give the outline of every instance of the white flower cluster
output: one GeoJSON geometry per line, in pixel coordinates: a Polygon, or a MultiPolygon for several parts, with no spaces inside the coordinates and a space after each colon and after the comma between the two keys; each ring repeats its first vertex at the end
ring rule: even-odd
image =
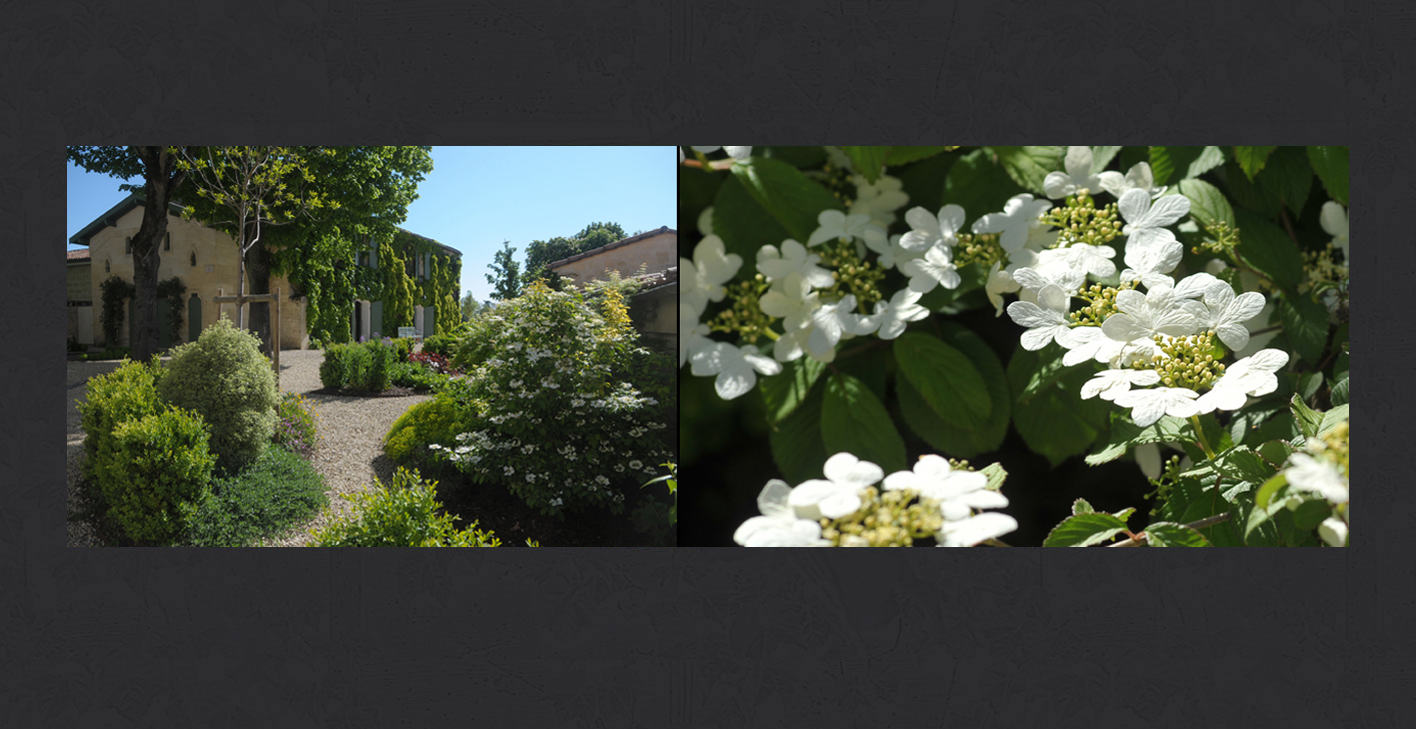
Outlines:
{"type": "Polygon", "coordinates": [[[746,547],[808,547],[831,546],[832,542],[822,537],[822,521],[849,516],[862,508],[861,494],[864,489],[882,481],[885,490],[910,490],[939,505],[942,527],[934,536],[939,547],[971,546],[1016,530],[1017,522],[1008,515],[995,512],[974,513],[976,509],[1003,508],[1009,503],[1000,492],[987,490],[987,478],[981,473],[953,469],[945,458],[935,455],[927,455],[919,459],[912,471],[899,471],[886,476],[879,466],[843,452],[830,457],[824,465],[825,479],[809,480],[793,488],[777,478],[769,481],[759,496],[758,503],[762,515],[748,519],[734,533],[734,542],[746,547]]]}

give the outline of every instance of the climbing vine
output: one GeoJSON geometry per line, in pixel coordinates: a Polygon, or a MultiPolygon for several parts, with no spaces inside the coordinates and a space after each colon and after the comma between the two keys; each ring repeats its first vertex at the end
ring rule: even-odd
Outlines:
{"type": "Polygon", "coordinates": [[[102,303],[100,319],[106,342],[109,347],[118,345],[119,330],[122,324],[124,317],[123,305],[126,300],[134,296],[135,289],[132,283],[128,282],[114,274],[100,284],[102,303]]]}
{"type": "Polygon", "coordinates": [[[159,282],[156,292],[159,299],[166,298],[169,308],[169,322],[173,346],[181,342],[181,329],[184,318],[183,311],[183,302],[181,298],[186,291],[186,287],[179,277],[173,277],[159,282]]]}

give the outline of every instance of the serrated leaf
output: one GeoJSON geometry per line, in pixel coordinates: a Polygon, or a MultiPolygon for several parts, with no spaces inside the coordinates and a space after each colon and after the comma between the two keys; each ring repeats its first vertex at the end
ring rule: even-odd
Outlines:
{"type": "MultiPolygon", "coordinates": [[[[1051,387],[1043,389],[1026,402],[1014,401],[1013,424],[1019,435],[1033,452],[1045,456],[1054,467],[1069,458],[1085,452],[1107,426],[1113,404],[1098,398],[1082,400],[1079,393],[1082,386],[1092,373],[1090,369],[1075,368],[1056,381],[1051,387]]],[[[1018,347],[1008,365],[1009,386],[1016,392],[1021,392],[1036,367],[1037,354],[1018,347]]]]}
{"type": "Polygon", "coordinates": [[[952,322],[942,322],[940,335],[943,340],[966,355],[982,375],[986,384],[992,410],[984,426],[972,429],[955,426],[941,418],[910,383],[907,377],[896,378],[896,389],[901,415],[910,429],[939,451],[960,458],[968,458],[997,449],[1006,436],[1011,408],[1011,395],[1004,369],[990,347],[971,330],[952,322]]]}
{"type": "Polygon", "coordinates": [[[783,240],[792,236],[782,225],[749,194],[736,177],[727,175],[719,187],[714,201],[713,230],[723,241],[726,253],[739,255],[744,261],[738,274],[739,278],[748,278],[754,273],[757,251],[764,245],[780,246],[783,240]]]}
{"type": "Polygon", "coordinates": [[[1324,382],[1324,375],[1320,372],[1309,372],[1299,376],[1298,384],[1294,391],[1305,401],[1311,399],[1316,392],[1320,389],[1324,382]]]}
{"type": "Polygon", "coordinates": [[[1258,483],[1262,483],[1273,475],[1275,468],[1267,463],[1258,453],[1245,446],[1237,446],[1217,456],[1215,464],[1219,471],[1228,479],[1258,483]]]}
{"type": "Polygon", "coordinates": [[[1008,199],[1025,191],[1003,169],[1001,165],[993,163],[988,156],[989,149],[978,149],[958,159],[951,167],[945,179],[943,195],[939,205],[956,204],[964,208],[968,222],[972,223],[985,214],[1002,211],[1008,199]]]}
{"type": "Polygon", "coordinates": [[[1067,351],[1053,343],[1041,350],[1037,350],[1038,360],[1038,367],[1032,374],[1022,392],[1018,394],[1017,399],[1020,403],[1026,402],[1039,392],[1051,387],[1061,378],[1073,370],[1062,363],[1067,351]]]}
{"type": "Polygon", "coordinates": [[[822,403],[824,387],[818,386],[812,389],[802,403],[787,416],[769,427],[769,442],[774,461],[789,484],[796,484],[820,476],[822,466],[829,457],[821,436],[822,403]]]}
{"type": "Polygon", "coordinates": [[[1279,303],[1279,308],[1285,333],[1300,357],[1311,365],[1317,364],[1327,344],[1329,322],[1326,307],[1303,295],[1292,295],[1284,294],[1279,303]]]}
{"type": "Polygon", "coordinates": [[[1179,183],[1179,192],[1191,201],[1191,215],[1203,224],[1210,225],[1217,221],[1224,221],[1232,227],[1235,225],[1234,213],[1228,201],[1220,191],[1208,182],[1196,179],[1186,179],[1179,183]]]}
{"type": "Polygon", "coordinates": [[[1050,532],[1043,543],[1042,547],[1085,547],[1104,542],[1127,530],[1125,522],[1109,514],[1099,513],[1085,513],[1068,517],[1050,532]]]}
{"type": "Polygon", "coordinates": [[[1247,178],[1236,162],[1230,160],[1221,169],[1218,174],[1222,182],[1232,204],[1237,207],[1242,207],[1257,213],[1262,217],[1269,219],[1276,218],[1280,213],[1282,203],[1277,196],[1247,178]]]}
{"type": "Polygon", "coordinates": [[[763,148],[762,156],[778,159],[801,169],[806,169],[818,167],[827,159],[827,153],[824,147],[816,145],[814,146],[768,146],[763,148]]]}
{"type": "Polygon", "coordinates": [[[1275,511],[1284,508],[1281,500],[1273,499],[1287,485],[1286,476],[1281,471],[1269,480],[1256,492],[1252,508],[1248,513],[1245,528],[1245,538],[1267,521],[1275,511]]]}
{"type": "Polygon", "coordinates": [[[1071,514],[1076,515],[1090,513],[1095,513],[1095,509],[1085,499],[1079,498],[1074,501],[1071,514]]]}
{"type": "Polygon", "coordinates": [[[1313,172],[1303,148],[1286,146],[1278,149],[1269,160],[1267,169],[1256,180],[1259,186],[1274,194],[1287,206],[1295,218],[1299,215],[1308,196],[1313,176],[1313,172]]]}
{"type": "Polygon", "coordinates": [[[1322,419],[1317,432],[1317,437],[1323,437],[1331,430],[1349,419],[1349,405],[1345,404],[1341,404],[1334,407],[1328,411],[1322,414],[1322,419]]]}
{"type": "Polygon", "coordinates": [[[1252,180],[1258,172],[1264,168],[1267,158],[1278,147],[1274,146],[1234,146],[1234,153],[1235,160],[1248,178],[1252,180]]]}
{"type": "Polygon", "coordinates": [[[1008,474],[1001,464],[997,463],[993,463],[978,471],[986,476],[988,480],[985,489],[995,491],[1000,490],[1008,474]]]}
{"type": "Polygon", "coordinates": [[[888,473],[906,469],[906,457],[904,443],[884,407],[866,385],[851,375],[833,375],[827,381],[822,404],[820,425],[822,441],[828,453],[848,452],[863,460],[875,463],[888,473]]]}
{"type": "Polygon", "coordinates": [[[1330,197],[1344,206],[1348,206],[1349,168],[1349,151],[1347,146],[1308,146],[1307,150],[1309,161],[1330,197]]]}
{"type": "Polygon", "coordinates": [[[731,170],[736,178],[760,205],[770,213],[793,238],[799,241],[807,241],[818,225],[818,213],[828,209],[843,210],[843,205],[825,187],[803,175],[800,171],[783,161],[767,158],[753,157],[749,163],[732,165],[731,170]]]}
{"type": "Polygon", "coordinates": [[[841,148],[851,160],[855,171],[865,177],[868,182],[873,184],[880,176],[892,148],[888,146],[842,146],[841,148]]]}
{"type": "Polygon", "coordinates": [[[1323,414],[1308,407],[1298,396],[1294,395],[1290,402],[1290,406],[1294,416],[1305,438],[1311,439],[1317,435],[1322,423],[1323,414]]]}
{"type": "Polygon", "coordinates": [[[1160,522],[1148,526],[1144,532],[1151,547],[1209,547],[1213,545],[1199,532],[1184,525],[1170,522],[1160,522]]]}
{"type": "Polygon", "coordinates": [[[896,339],[893,350],[901,373],[924,398],[933,410],[945,420],[963,428],[974,429],[984,426],[992,410],[987,384],[972,362],[961,352],[931,335],[915,332],[907,332],[896,339]]]}
{"type": "Polygon", "coordinates": [[[1317,498],[1306,501],[1291,512],[1294,528],[1299,531],[1307,531],[1316,529],[1323,520],[1332,515],[1333,511],[1332,506],[1325,499],[1317,498]]]}
{"type": "Polygon", "coordinates": [[[1047,174],[1053,171],[1063,170],[1066,146],[996,146],[990,148],[996,155],[1005,172],[1021,187],[1037,196],[1045,195],[1043,182],[1047,174]]]}
{"type": "Polygon", "coordinates": [[[1349,401],[1349,379],[1344,372],[1344,376],[1331,386],[1330,400],[1333,405],[1346,405],[1349,401]]]}
{"type": "Polygon", "coordinates": [[[1268,463],[1276,468],[1281,467],[1287,460],[1290,455],[1297,451],[1288,442],[1281,440],[1275,440],[1264,443],[1256,449],[1260,456],[1264,458],[1268,463]]]}
{"type": "Polygon", "coordinates": [[[807,396],[822,372],[826,369],[826,365],[810,357],[801,357],[794,361],[783,364],[783,370],[778,376],[758,377],[758,390],[762,393],[767,409],[767,416],[770,423],[776,423],[790,415],[807,396]]]}
{"type": "Polygon", "coordinates": [[[1266,275],[1286,291],[1294,291],[1300,281],[1305,279],[1301,255],[1297,246],[1281,228],[1252,211],[1241,208],[1234,212],[1236,224],[1240,230],[1240,244],[1235,250],[1250,266],[1266,275]]]}
{"type": "Polygon", "coordinates": [[[1112,421],[1108,444],[1101,449],[1085,458],[1086,463],[1093,466],[1102,464],[1116,459],[1138,445],[1165,442],[1184,442],[1193,439],[1193,426],[1188,420],[1170,416],[1164,416],[1157,422],[1142,429],[1128,418],[1119,416],[1112,421]]]}
{"type": "Polygon", "coordinates": [[[890,167],[901,165],[935,156],[948,150],[948,146],[895,146],[890,148],[885,164],[890,167]]]}
{"type": "Polygon", "coordinates": [[[1223,153],[1217,147],[1195,146],[1151,146],[1148,151],[1155,185],[1166,185],[1173,175],[1179,180],[1193,178],[1224,163],[1223,153]]]}

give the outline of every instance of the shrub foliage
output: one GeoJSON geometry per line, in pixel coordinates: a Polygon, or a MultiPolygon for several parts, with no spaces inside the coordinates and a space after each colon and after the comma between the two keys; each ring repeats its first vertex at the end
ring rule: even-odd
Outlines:
{"type": "Polygon", "coordinates": [[[331,547],[497,547],[501,543],[492,533],[479,530],[475,521],[461,532],[454,527],[455,516],[438,513],[442,506],[436,499],[436,481],[426,481],[415,471],[399,468],[391,485],[385,485],[376,479],[374,491],[345,495],[356,505],[353,516],[338,519],[323,529],[314,531],[314,546],[331,547]]]}

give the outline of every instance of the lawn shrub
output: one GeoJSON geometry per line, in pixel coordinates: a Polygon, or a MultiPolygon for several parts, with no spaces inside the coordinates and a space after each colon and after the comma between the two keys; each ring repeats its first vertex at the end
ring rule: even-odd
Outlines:
{"type": "Polygon", "coordinates": [[[337,389],[343,387],[347,379],[348,365],[348,353],[352,345],[344,344],[330,344],[325,347],[323,360],[319,369],[319,376],[324,387],[337,389]]]}
{"type": "Polygon", "coordinates": [[[224,316],[215,325],[205,328],[198,340],[175,348],[165,373],[158,383],[158,392],[165,402],[202,414],[211,433],[210,447],[217,460],[218,470],[227,474],[236,472],[255,460],[272,440],[280,397],[269,360],[260,351],[260,342],[254,334],[237,329],[224,316]]]}
{"type": "Polygon", "coordinates": [[[385,341],[393,350],[395,362],[403,362],[407,360],[413,349],[415,342],[410,338],[403,337],[399,338],[386,338],[385,341]]]}
{"type": "Polygon", "coordinates": [[[390,385],[409,388],[417,392],[431,392],[439,390],[446,378],[438,374],[421,364],[413,362],[394,362],[391,366],[389,372],[390,385]]]}
{"type": "Polygon", "coordinates": [[[479,318],[483,331],[464,340],[458,355],[463,363],[477,362],[483,347],[490,354],[468,370],[461,401],[474,403],[478,411],[467,414],[474,427],[459,435],[455,449],[439,449],[475,482],[498,482],[542,514],[553,515],[594,505],[621,514],[626,493],[635,491],[644,479],[658,474],[656,466],[672,457],[659,435],[667,426],[664,401],[641,392],[622,377],[653,354],[640,346],[618,291],[606,290],[595,307],[587,304],[579,292],[558,292],[534,283],[522,297],[501,303],[491,314],[479,318]]]}
{"type": "Polygon", "coordinates": [[[433,399],[416,404],[403,413],[393,424],[384,439],[384,453],[395,463],[426,469],[434,460],[428,447],[431,443],[443,446],[455,446],[457,435],[465,429],[466,419],[463,411],[451,396],[439,395],[433,399]]]}
{"type": "Polygon", "coordinates": [[[395,353],[393,348],[378,340],[374,340],[363,345],[368,349],[370,361],[367,378],[358,389],[365,390],[369,392],[379,393],[389,388],[389,368],[394,361],[395,353]]]}
{"type": "Polygon", "coordinates": [[[161,412],[163,408],[156,384],[163,373],[159,359],[155,357],[149,362],[124,361],[114,372],[92,377],[86,382],[87,400],[78,404],[82,427],[85,431],[83,473],[86,480],[104,490],[105,477],[111,473],[116,452],[113,433],[116,427],[125,422],[161,412]]]}
{"type": "Polygon", "coordinates": [[[442,506],[436,499],[436,481],[425,481],[418,472],[401,468],[395,473],[392,484],[386,485],[376,479],[374,491],[344,495],[355,504],[354,514],[336,520],[323,529],[313,531],[314,546],[327,547],[498,547],[501,543],[491,532],[478,530],[476,521],[461,531],[454,527],[455,516],[438,513],[442,506]]]}
{"type": "Polygon", "coordinates": [[[102,482],[110,520],[135,542],[143,544],[168,544],[182,535],[209,485],[216,459],[208,449],[208,430],[200,414],[169,406],[161,412],[120,423],[113,432],[116,453],[102,482]]]}
{"type": "Polygon", "coordinates": [[[329,504],[323,478],[309,461],[283,446],[268,449],[243,472],[229,477],[216,479],[189,522],[188,541],[197,546],[233,547],[250,546],[261,538],[276,536],[289,527],[313,516],[329,504]]]}
{"type": "Polygon", "coordinates": [[[371,362],[371,354],[369,349],[362,344],[351,344],[345,354],[345,375],[341,387],[352,390],[363,390],[367,389],[364,385],[368,379],[371,362]]]}
{"type": "Polygon", "coordinates": [[[447,334],[438,334],[425,339],[421,351],[424,353],[438,355],[445,358],[450,356],[454,347],[457,343],[459,338],[457,335],[447,334]]]}

